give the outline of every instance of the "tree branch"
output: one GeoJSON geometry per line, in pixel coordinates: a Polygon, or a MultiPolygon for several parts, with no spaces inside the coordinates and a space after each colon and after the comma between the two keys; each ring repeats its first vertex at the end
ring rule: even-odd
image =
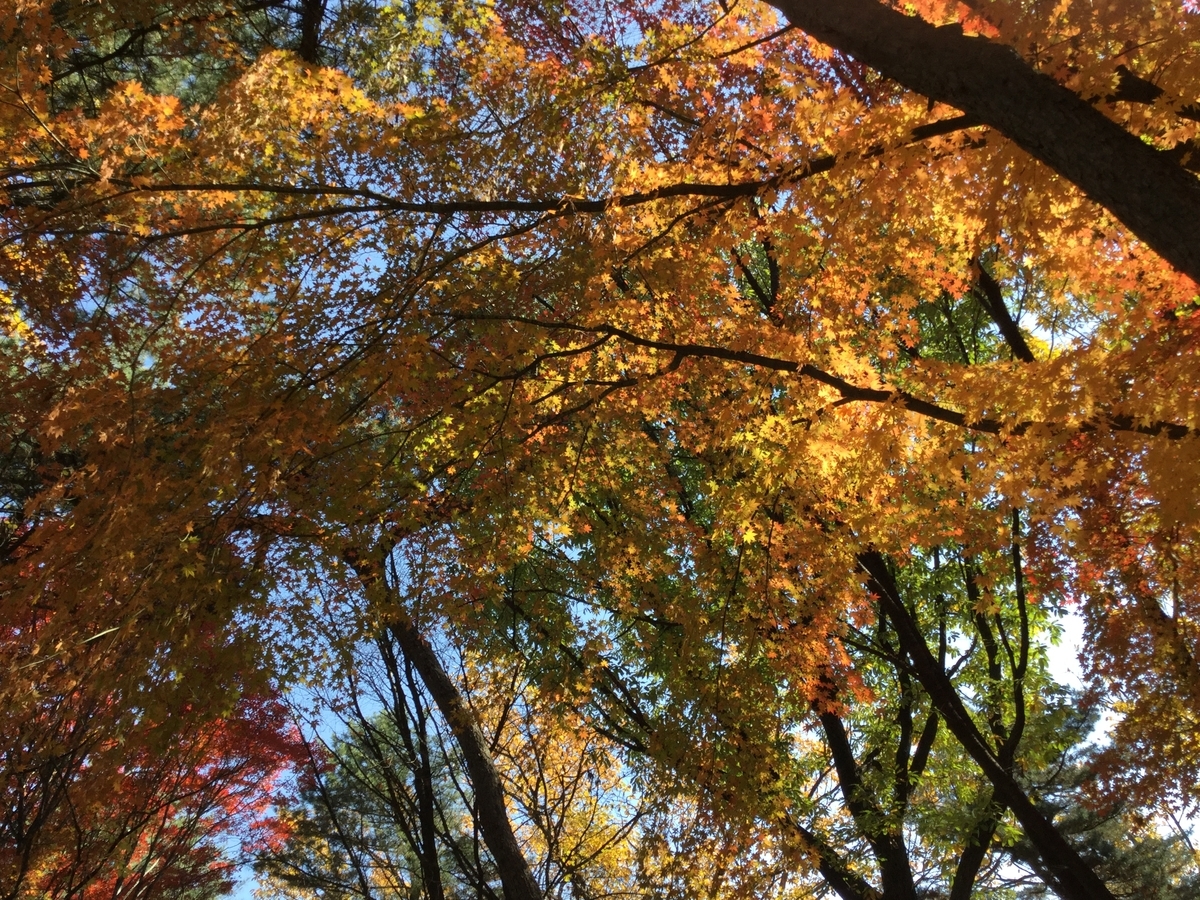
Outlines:
{"type": "Polygon", "coordinates": [[[1022,333],[1007,308],[1000,285],[977,259],[973,265],[978,277],[978,289],[975,294],[984,302],[982,304],[996,325],[1015,358],[1026,363],[1033,363],[1035,359],[1022,333]]]}
{"type": "MultiPolygon", "coordinates": [[[[897,406],[920,416],[982,433],[1021,436],[1038,425],[1058,430],[1069,426],[1057,423],[1027,420],[1011,423],[996,419],[970,419],[964,414],[917,397],[905,391],[860,387],[810,364],[716,346],[643,338],[625,329],[606,324],[588,326],[566,321],[550,321],[521,316],[472,313],[456,316],[464,320],[491,320],[516,322],[556,330],[574,331],[578,333],[611,335],[634,345],[674,353],[671,370],[688,358],[714,358],[776,371],[794,373],[833,388],[839,395],[840,403],[863,402],[897,406]]],[[[1182,424],[1162,420],[1144,424],[1127,415],[1099,415],[1073,426],[1081,433],[1092,433],[1106,429],[1179,440],[1200,433],[1182,424]]],[[[616,388],[636,386],[640,380],[632,377],[611,384],[616,388]]],[[[658,370],[654,378],[666,373],[658,370]]]]}
{"type": "Polygon", "coordinates": [[[844,900],[883,900],[882,895],[858,874],[850,870],[832,847],[818,835],[796,822],[791,825],[817,858],[818,870],[829,886],[844,900]]]}

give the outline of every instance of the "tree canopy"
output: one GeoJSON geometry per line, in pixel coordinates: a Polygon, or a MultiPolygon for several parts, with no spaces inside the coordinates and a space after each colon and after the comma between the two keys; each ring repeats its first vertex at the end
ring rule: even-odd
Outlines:
{"type": "Polygon", "coordinates": [[[228,884],[220,843],[244,841],[272,891],[336,897],[763,896],[895,898],[1186,896],[1198,878],[1187,823],[1200,806],[1199,634],[1200,336],[1200,9],[1177,0],[1051,1],[466,0],[22,0],[0,12],[0,352],[0,612],[4,897],[202,896],[228,884]],[[1084,689],[1057,684],[1047,658],[1065,613],[1085,622],[1084,689]]]}

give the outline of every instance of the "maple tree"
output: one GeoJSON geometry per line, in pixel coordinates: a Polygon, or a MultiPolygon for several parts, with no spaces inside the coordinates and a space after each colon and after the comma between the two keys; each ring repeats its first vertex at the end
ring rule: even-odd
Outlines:
{"type": "MultiPolygon", "coordinates": [[[[22,721],[10,721],[1,755],[4,807],[0,830],[3,840],[1,892],[5,898],[46,897],[128,897],[145,898],[207,896],[227,891],[234,873],[222,843],[269,832],[265,819],[275,779],[300,758],[277,699],[246,694],[229,713],[197,709],[205,703],[189,691],[171,701],[175,709],[154,719],[137,713],[138,700],[114,695],[98,700],[81,687],[68,696],[47,693],[38,698],[37,708],[22,721]]],[[[56,678],[41,681],[55,690],[56,678]]]]}
{"type": "MultiPolygon", "coordinates": [[[[616,647],[605,655],[609,677],[627,696],[639,695],[638,729],[609,730],[620,714],[614,702],[561,725],[534,712],[518,686],[533,672],[518,662],[530,654],[519,633],[509,628],[509,656],[491,673],[468,665],[455,680],[473,689],[466,706],[488,734],[511,813],[542,894],[596,896],[627,892],[630,884],[652,885],[664,895],[820,895],[822,887],[846,898],[916,896],[937,888],[950,897],[1039,895],[1011,863],[1053,885],[1056,877],[1031,844],[1015,841],[1014,821],[946,729],[891,643],[897,638],[881,615],[875,628],[851,627],[847,638],[856,667],[875,697],[869,704],[823,703],[815,724],[809,704],[756,712],[781,722],[790,738],[764,758],[762,744],[746,742],[750,721],[707,723],[693,715],[684,723],[687,753],[712,753],[699,793],[680,795],[687,757],[652,764],[646,746],[680,724],[669,703],[650,701],[642,656],[625,659],[616,647]],[[597,872],[597,855],[571,863],[596,828],[601,849],[614,860],[597,872]],[[711,728],[730,730],[738,746],[706,745],[704,733],[711,728]],[[610,782],[613,753],[641,777],[610,782]],[[583,836],[573,831],[571,809],[585,811],[583,836]],[[604,739],[583,723],[599,718],[604,739]],[[615,811],[628,818],[628,825],[609,824],[615,811]],[[759,791],[747,800],[747,782],[759,791]]],[[[432,897],[418,862],[424,846],[436,846],[449,892],[490,893],[497,880],[491,862],[481,863],[479,826],[465,823],[471,794],[446,724],[439,724],[414,668],[390,640],[351,653],[330,629],[325,638],[345,661],[338,669],[355,686],[333,690],[327,701],[349,725],[301,805],[287,814],[289,841],[283,853],[262,857],[271,892],[302,897],[312,890],[366,897],[415,892],[432,897]],[[428,845],[421,826],[421,790],[432,800],[428,845]],[[437,737],[433,755],[426,745],[430,728],[437,737]]],[[[1019,755],[1023,783],[1071,815],[1058,823],[1119,896],[1186,896],[1195,877],[1180,844],[1155,837],[1122,812],[1097,816],[1080,803],[1077,760],[1085,737],[1073,701],[1048,680],[1035,643],[1010,644],[1021,633],[1019,609],[981,613],[981,589],[1003,599],[1013,588],[978,586],[987,568],[959,557],[936,558],[908,589],[929,598],[925,626],[969,704],[979,711],[1002,755],[1019,755]],[[978,628],[969,647],[950,645],[960,616],[978,628]],[[1026,673],[1004,670],[1032,650],[1026,673]]],[[[548,681],[559,690],[582,675],[575,648],[562,641],[557,654],[563,669],[548,681]]],[[[734,685],[771,676],[734,659],[727,674],[734,685]]],[[[529,586],[513,595],[510,611],[538,594],[529,586]]],[[[1046,626],[1033,622],[1034,637],[1046,626]]]]}
{"type": "MultiPolygon", "coordinates": [[[[890,621],[914,679],[1028,840],[1064,897],[1104,896],[1107,889],[1033,801],[985,713],[963,702],[903,597],[903,574],[942,547],[978,560],[1023,559],[1022,609],[1068,600],[1088,619],[1095,690],[1119,698],[1113,746],[1099,769],[1113,786],[1137,781],[1140,800],[1195,809],[1197,697],[1195,657],[1196,401],[1196,10],[1181,3],[854,2],[755,4],[302,3],[150,2],[124,6],[28,1],[0,17],[3,171],[4,531],[5,721],[40,722],[37,696],[76,697],[114,740],[136,695],[147,721],[171,724],[171,685],[201,676],[235,703],[243,676],[270,655],[274,621],[302,621],[326,584],[369,595],[360,633],[396,632],[444,712],[457,701],[421,631],[444,620],[473,655],[501,654],[504,622],[531,635],[523,650],[545,693],[593,710],[598,726],[697,786],[717,786],[768,821],[781,700],[819,719],[832,694],[870,704],[864,670],[843,643],[852,624],[890,621]],[[418,549],[429,576],[419,596],[381,573],[418,549]],[[638,676],[622,683],[605,655],[616,645],[638,676]],[[644,691],[659,712],[651,735],[636,697],[644,691]],[[30,689],[29,664],[53,682],[30,689]]],[[[506,894],[532,892],[500,802],[491,818],[506,894]]],[[[473,787],[494,802],[502,790],[478,753],[473,787]]],[[[467,758],[481,741],[465,726],[454,734],[467,758]]]]}

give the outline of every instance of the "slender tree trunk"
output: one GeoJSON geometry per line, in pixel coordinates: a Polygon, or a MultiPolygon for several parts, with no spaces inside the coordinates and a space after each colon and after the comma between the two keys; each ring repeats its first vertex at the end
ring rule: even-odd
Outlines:
{"type": "Polygon", "coordinates": [[[1031,800],[979,730],[943,668],[931,653],[919,628],[904,605],[882,555],[874,550],[860,554],[859,562],[868,575],[870,589],[877,597],[881,608],[896,629],[902,650],[911,660],[914,673],[948,727],[993,786],[995,799],[1012,810],[1030,841],[1038,851],[1052,882],[1049,886],[1065,900],[1115,900],[1107,887],[1031,800]]]}
{"type": "MultiPolygon", "coordinates": [[[[543,900],[541,891],[515,837],[504,802],[504,790],[487,742],[473,713],[432,647],[409,617],[404,612],[398,612],[387,627],[388,633],[420,677],[450,729],[462,753],[476,801],[478,823],[484,842],[495,860],[506,900],[543,900]]],[[[343,558],[352,568],[367,593],[389,590],[378,565],[370,561],[353,546],[343,551],[343,558]]]]}
{"type": "Polygon", "coordinates": [[[954,875],[948,900],[970,900],[975,886],[975,882],[991,844],[1003,810],[998,804],[993,802],[988,804],[989,813],[980,820],[967,838],[967,844],[960,856],[954,875]]]}
{"type": "Polygon", "coordinates": [[[834,849],[818,835],[797,823],[793,823],[793,827],[816,857],[818,869],[825,881],[842,900],[885,900],[884,896],[856,872],[852,871],[834,849]]]}
{"type": "MultiPolygon", "coordinates": [[[[413,832],[427,900],[445,900],[437,839],[437,826],[435,808],[435,788],[425,716],[412,672],[412,663],[406,661],[402,675],[400,661],[391,642],[381,637],[377,643],[387,674],[392,698],[392,716],[410,759],[418,810],[418,828],[413,832]],[[412,722],[405,697],[407,688],[413,703],[412,722]]],[[[382,761],[385,757],[380,752],[377,757],[382,761]]],[[[363,717],[364,725],[370,725],[363,717]]]]}
{"type": "Polygon", "coordinates": [[[1142,142],[1077,95],[1030,67],[1012,48],[980,37],[968,37],[956,26],[937,27],[872,0],[768,0],[796,26],[920,94],[948,104],[990,126],[1075,185],[1092,200],[1101,205],[1177,269],[1200,283],[1200,182],[1165,153],[1142,142]]]}
{"type": "Polygon", "coordinates": [[[480,827],[485,841],[497,864],[506,900],[542,900],[542,893],[519,847],[505,808],[503,787],[486,739],[472,712],[431,646],[408,617],[397,617],[388,628],[389,632],[419,675],[449,726],[463,754],[477,803],[480,827]]]}
{"type": "Polygon", "coordinates": [[[326,10],[326,0],[303,0],[300,7],[300,38],[297,48],[298,55],[307,63],[314,65],[319,64],[320,36],[321,28],[326,10]]]}
{"type": "Polygon", "coordinates": [[[902,829],[892,832],[888,830],[889,823],[887,813],[870,800],[862,783],[861,772],[842,718],[827,710],[818,715],[833,759],[844,801],[859,831],[866,837],[879,866],[883,897],[887,900],[916,900],[917,894],[902,829]]]}

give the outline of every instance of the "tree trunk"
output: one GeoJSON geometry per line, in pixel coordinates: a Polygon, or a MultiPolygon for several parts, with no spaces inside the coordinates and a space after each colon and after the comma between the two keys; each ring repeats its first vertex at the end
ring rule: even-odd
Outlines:
{"type": "Polygon", "coordinates": [[[506,900],[542,900],[542,894],[517,842],[505,808],[503,787],[485,738],[472,712],[431,646],[408,617],[397,617],[389,627],[389,632],[422,679],[451,730],[463,754],[476,799],[480,827],[485,841],[497,864],[506,900]]]}
{"type": "MultiPolygon", "coordinates": [[[[543,900],[542,893],[515,837],[504,802],[504,789],[487,741],[480,728],[473,712],[446,671],[433,648],[406,614],[398,611],[387,627],[387,631],[420,677],[448,725],[464,759],[476,802],[479,827],[486,845],[495,860],[506,900],[543,900]]],[[[343,550],[343,558],[352,568],[367,594],[389,589],[378,565],[370,561],[353,546],[343,550]]]]}
{"type": "Polygon", "coordinates": [[[1050,887],[1065,900],[1115,900],[1107,887],[1035,805],[980,732],[943,668],[931,653],[919,628],[904,605],[883,556],[874,550],[860,554],[859,562],[869,577],[869,589],[877,596],[881,609],[895,627],[902,650],[911,660],[914,673],[948,727],[993,786],[995,799],[1005,805],[1014,813],[1026,835],[1037,850],[1052,880],[1050,887]]]}
{"type": "Polygon", "coordinates": [[[1030,67],[1012,48],[980,37],[967,37],[958,26],[937,27],[872,0],[769,0],[790,22],[821,41],[848,54],[919,94],[948,104],[990,126],[1075,185],[1093,201],[1105,207],[1132,232],[1177,269],[1200,283],[1200,182],[1163,152],[1142,142],[1071,91],[1030,67]]]}

